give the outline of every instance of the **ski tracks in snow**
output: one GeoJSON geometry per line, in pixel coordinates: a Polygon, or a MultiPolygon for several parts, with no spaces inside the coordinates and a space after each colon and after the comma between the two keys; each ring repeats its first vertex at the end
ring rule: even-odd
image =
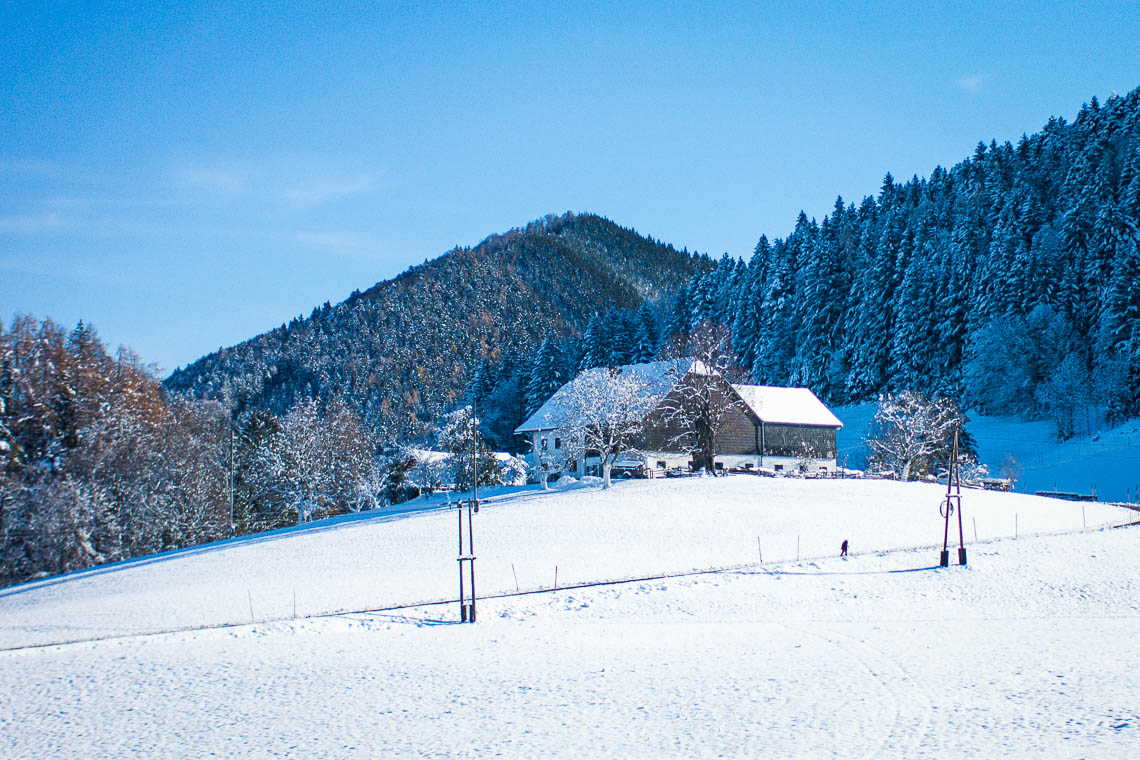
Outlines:
{"type": "Polygon", "coordinates": [[[840,632],[834,625],[823,633],[816,627],[788,624],[788,628],[800,636],[816,639],[838,650],[852,660],[866,676],[862,685],[853,681],[843,687],[853,696],[857,693],[866,701],[871,699],[870,691],[876,690],[885,695],[885,705],[890,707],[889,718],[876,703],[866,705],[869,719],[865,724],[868,728],[864,737],[868,742],[866,750],[860,756],[869,760],[883,756],[918,757],[929,733],[934,707],[929,694],[898,661],[883,651],[868,644],[863,640],[840,632]],[[870,682],[871,688],[867,689],[864,684],[870,682]]]}

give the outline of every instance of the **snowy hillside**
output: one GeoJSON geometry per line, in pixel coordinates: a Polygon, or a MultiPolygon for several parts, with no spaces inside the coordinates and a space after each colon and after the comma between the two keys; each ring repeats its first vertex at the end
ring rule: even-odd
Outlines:
{"type": "MultiPolygon", "coordinates": [[[[1100,501],[1140,503],[1140,420],[1132,420],[1117,427],[1102,431],[1092,438],[1080,437],[1058,444],[1052,423],[1045,421],[1030,422],[986,415],[971,410],[967,428],[977,441],[980,459],[996,475],[1007,456],[1012,456],[1022,469],[1015,490],[1025,493],[1057,490],[1083,494],[1095,494],[1100,501]]],[[[850,466],[859,467],[865,463],[866,452],[862,443],[875,409],[875,403],[844,406],[835,411],[845,425],[838,435],[839,456],[847,456],[850,466]]]]}
{"type": "Polygon", "coordinates": [[[479,624],[459,626],[454,604],[316,617],[321,612],[389,607],[456,597],[456,513],[424,504],[426,512],[364,516],[87,571],[0,591],[0,696],[0,757],[39,757],[198,754],[273,756],[589,756],[1014,756],[1034,753],[1126,757],[1140,742],[1139,684],[1119,668],[1140,654],[1140,584],[1136,529],[1092,530],[1131,519],[1125,510],[1007,494],[968,492],[964,500],[969,566],[934,569],[942,533],[939,486],[872,481],[807,481],[738,477],[618,483],[613,489],[499,493],[474,519],[480,595],[542,588],[575,584],[721,568],[726,571],[479,601],[479,624]],[[835,558],[842,539],[850,539],[853,557],[835,558]],[[101,637],[109,641],[36,646],[101,637]]]}
{"type": "MultiPolygon", "coordinates": [[[[763,561],[832,556],[846,537],[853,553],[942,544],[943,521],[938,512],[945,486],[884,481],[772,479],[741,477],[628,482],[608,491],[589,489],[544,494],[530,489],[491,499],[476,518],[477,583],[483,595],[521,589],[553,587],[556,567],[559,585],[731,566],[763,561]]],[[[382,607],[457,597],[455,511],[421,500],[401,507],[424,507],[428,513],[360,514],[356,520],[320,522],[306,527],[109,565],[0,591],[0,646],[8,647],[194,626],[249,622],[251,601],[255,620],[293,617],[294,591],[298,615],[382,607]]],[[[1123,510],[1089,504],[1082,519],[1082,506],[1034,497],[971,491],[963,498],[967,539],[989,539],[1115,524],[1128,520],[1123,510]]]]}

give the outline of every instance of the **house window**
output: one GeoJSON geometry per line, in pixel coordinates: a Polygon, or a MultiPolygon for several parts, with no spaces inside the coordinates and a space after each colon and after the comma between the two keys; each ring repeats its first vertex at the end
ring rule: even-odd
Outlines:
{"type": "Polygon", "coordinates": [[[723,470],[724,468],[724,463],[722,462],[714,462],[714,469],[717,470],[723,470]]]}
{"type": "Polygon", "coordinates": [[[774,465],[774,471],[778,472],[783,471],[784,467],[785,466],[781,464],[778,464],[774,465]]]}
{"type": "Polygon", "coordinates": [[[548,439],[544,437],[544,438],[541,439],[541,449],[544,451],[548,449],[548,439]]]}
{"type": "Polygon", "coordinates": [[[667,464],[666,460],[656,460],[656,467],[659,469],[667,469],[667,464]]]}
{"type": "Polygon", "coordinates": [[[561,439],[557,437],[554,440],[554,448],[556,449],[560,449],[561,447],[561,439]]]}

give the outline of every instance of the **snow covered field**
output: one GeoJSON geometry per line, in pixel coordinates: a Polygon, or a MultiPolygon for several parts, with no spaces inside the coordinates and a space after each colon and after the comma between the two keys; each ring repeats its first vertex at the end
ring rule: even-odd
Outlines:
{"type": "Polygon", "coordinates": [[[1128,519],[1119,509],[1041,499],[971,491],[964,498],[970,565],[937,570],[934,545],[942,543],[938,486],[871,481],[802,481],[740,477],[619,483],[613,490],[504,494],[474,518],[480,594],[543,587],[582,582],[743,565],[728,571],[479,601],[479,624],[457,626],[455,604],[304,619],[310,614],[456,597],[456,514],[439,512],[350,520],[208,547],[0,591],[0,757],[241,756],[553,756],[690,757],[966,756],[1133,757],[1140,751],[1140,682],[1133,666],[1140,652],[1139,529],[1090,530],[1128,519]],[[143,636],[131,634],[224,623],[241,625],[143,636]],[[28,648],[57,641],[114,636],[111,640],[28,648]],[[841,539],[850,539],[854,557],[835,558],[841,539]]]}

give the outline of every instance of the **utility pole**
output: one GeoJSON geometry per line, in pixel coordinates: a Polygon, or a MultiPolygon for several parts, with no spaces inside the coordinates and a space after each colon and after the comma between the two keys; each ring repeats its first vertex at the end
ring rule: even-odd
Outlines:
{"type": "Polygon", "coordinates": [[[479,510],[478,491],[478,435],[475,399],[473,398],[472,415],[473,497],[465,503],[462,499],[457,503],[459,552],[458,556],[461,622],[475,623],[476,618],[476,602],[474,562],[476,558],[473,547],[473,527],[472,516],[479,510]],[[465,548],[464,541],[464,509],[465,505],[467,513],[467,539],[465,548]],[[469,599],[467,593],[468,580],[470,589],[469,599]]]}
{"type": "Polygon", "coordinates": [[[234,537],[236,532],[234,518],[234,435],[233,422],[232,419],[230,425],[229,466],[229,503],[230,521],[231,537],[234,537]]]}
{"type": "Polygon", "coordinates": [[[477,399],[474,393],[472,399],[472,445],[473,467],[473,496],[476,512],[478,508],[478,431],[477,406],[477,399]]]}
{"type": "Polygon", "coordinates": [[[944,533],[944,543],[940,558],[940,567],[949,567],[948,537],[951,516],[957,511],[960,543],[958,551],[958,564],[962,566],[967,565],[967,557],[964,545],[964,538],[961,509],[961,493],[959,463],[959,432],[955,431],[952,451],[949,463],[947,488],[947,492],[940,511],[945,520],[944,533]]]}

